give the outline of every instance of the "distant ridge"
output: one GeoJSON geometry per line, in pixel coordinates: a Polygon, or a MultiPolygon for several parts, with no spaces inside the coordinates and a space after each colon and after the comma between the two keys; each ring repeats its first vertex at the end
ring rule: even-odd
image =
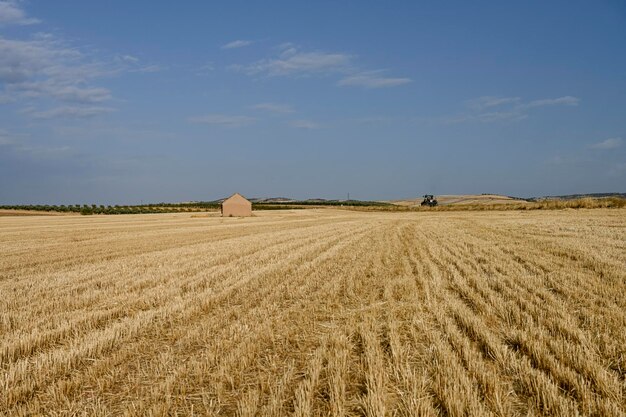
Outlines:
{"type": "Polygon", "coordinates": [[[283,197],[273,197],[269,198],[252,198],[249,200],[255,203],[288,203],[297,201],[297,200],[289,198],[283,197]]]}
{"type": "MultiPolygon", "coordinates": [[[[626,198],[626,193],[596,193],[543,196],[526,198],[487,193],[480,194],[456,195],[435,195],[440,204],[447,205],[472,204],[506,204],[530,202],[536,202],[550,200],[571,200],[585,198],[626,198]]],[[[375,201],[335,199],[312,198],[300,200],[287,197],[255,197],[248,199],[255,204],[284,204],[307,205],[357,205],[374,204],[372,205],[388,204],[408,206],[419,205],[423,197],[400,200],[382,201],[384,200],[375,201]]],[[[207,202],[211,204],[221,204],[227,197],[207,202]]],[[[203,202],[186,202],[186,204],[201,203],[203,202]]]]}
{"type": "Polygon", "coordinates": [[[546,196],[529,198],[528,201],[554,200],[568,200],[584,198],[612,198],[610,197],[619,198],[626,198],[626,193],[591,193],[587,194],[572,194],[568,195],[546,196]]]}

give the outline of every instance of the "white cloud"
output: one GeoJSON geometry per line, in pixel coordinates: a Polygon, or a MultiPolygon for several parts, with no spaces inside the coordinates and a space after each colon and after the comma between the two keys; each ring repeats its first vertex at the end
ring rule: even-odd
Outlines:
{"type": "Polygon", "coordinates": [[[397,118],[386,116],[369,116],[365,117],[348,119],[346,120],[348,121],[356,123],[360,125],[366,125],[387,124],[391,123],[395,120],[397,120],[397,118]]]}
{"type": "Polygon", "coordinates": [[[565,105],[566,106],[576,106],[581,100],[575,97],[567,96],[556,98],[539,99],[524,103],[520,97],[507,97],[483,96],[475,99],[469,100],[465,103],[469,111],[459,115],[444,117],[438,120],[445,124],[454,124],[468,122],[477,122],[488,123],[502,121],[518,121],[528,118],[531,109],[549,106],[565,105]]]}
{"type": "Polygon", "coordinates": [[[397,78],[385,77],[381,75],[382,71],[368,71],[350,75],[338,81],[338,86],[359,86],[367,88],[375,88],[394,87],[412,82],[411,78],[397,78]]]}
{"type": "Polygon", "coordinates": [[[111,99],[111,95],[108,89],[97,87],[85,87],[64,83],[60,83],[50,79],[43,82],[27,82],[18,84],[12,87],[13,91],[21,92],[22,96],[30,98],[49,97],[65,102],[88,103],[96,103],[105,101],[111,99]]]}
{"type": "Polygon", "coordinates": [[[392,87],[403,85],[412,82],[411,78],[403,77],[390,77],[384,75],[385,70],[367,70],[361,69],[354,63],[355,57],[346,53],[317,51],[304,51],[298,46],[292,43],[283,43],[273,48],[274,56],[244,65],[232,65],[228,68],[253,76],[257,75],[269,77],[285,76],[302,77],[318,75],[338,74],[344,76],[336,82],[338,86],[356,86],[370,89],[392,87]]]}
{"type": "Polygon", "coordinates": [[[476,110],[483,110],[488,108],[501,106],[504,105],[517,104],[522,100],[518,97],[500,97],[488,96],[485,96],[470,100],[466,103],[468,107],[476,110]]]}
{"type": "Polygon", "coordinates": [[[289,105],[265,102],[266,103],[260,103],[252,106],[253,109],[262,110],[275,113],[282,113],[284,114],[289,113],[293,113],[294,111],[293,107],[289,105]]]}
{"type": "Polygon", "coordinates": [[[64,47],[58,41],[38,38],[26,41],[5,39],[0,37],[0,81],[9,85],[13,85],[33,79],[40,78],[61,78],[63,70],[80,59],[80,53],[74,49],[64,47]]]}
{"type": "Polygon", "coordinates": [[[478,98],[467,101],[467,106],[471,109],[479,111],[494,107],[501,107],[506,106],[520,110],[538,107],[561,105],[575,106],[580,103],[580,99],[572,96],[566,96],[555,98],[540,99],[531,101],[526,103],[522,102],[521,97],[509,97],[483,96],[478,98]]]}
{"type": "Polygon", "coordinates": [[[508,111],[510,112],[503,111],[497,112],[487,112],[476,115],[476,120],[485,123],[507,120],[517,121],[525,119],[529,116],[523,113],[515,111],[508,111]]]}
{"type": "Polygon", "coordinates": [[[134,64],[138,63],[140,61],[139,58],[136,57],[131,55],[122,55],[117,57],[117,60],[123,62],[134,64]]]}
{"type": "Polygon", "coordinates": [[[37,19],[27,17],[25,12],[19,7],[16,1],[12,1],[0,1],[0,25],[7,24],[28,25],[37,23],[41,22],[37,19]]]}
{"type": "Polygon", "coordinates": [[[575,97],[569,96],[562,97],[551,99],[544,99],[536,100],[532,101],[525,105],[525,106],[530,108],[533,107],[551,106],[556,105],[561,105],[576,106],[580,103],[580,99],[575,97]]]}
{"type": "Polygon", "coordinates": [[[216,69],[213,63],[210,62],[206,64],[201,66],[195,70],[195,74],[198,75],[207,75],[216,69]]]}
{"type": "Polygon", "coordinates": [[[244,40],[236,40],[221,46],[221,49],[232,49],[239,48],[251,45],[254,41],[244,40]]]}
{"type": "Polygon", "coordinates": [[[72,118],[87,118],[115,111],[115,109],[107,107],[103,107],[89,106],[85,107],[63,106],[41,111],[33,111],[32,109],[28,109],[25,113],[31,114],[34,118],[41,119],[72,118]]]}
{"type": "Polygon", "coordinates": [[[439,120],[444,124],[456,124],[468,122],[473,122],[488,123],[500,121],[518,121],[528,118],[527,114],[517,111],[493,111],[491,112],[484,112],[468,114],[463,114],[455,116],[444,117],[439,120]]]}
{"type": "Polygon", "coordinates": [[[106,140],[114,138],[120,139],[147,140],[161,139],[164,140],[174,140],[180,137],[171,131],[165,131],[159,128],[145,127],[140,128],[124,126],[117,124],[102,123],[88,125],[78,124],[56,124],[51,126],[50,129],[55,135],[71,139],[106,140]]]}
{"type": "Polygon", "coordinates": [[[614,137],[616,138],[609,138],[605,140],[595,143],[590,146],[591,149],[606,150],[615,149],[621,147],[623,143],[622,139],[618,137],[614,137]]]}
{"type": "Polygon", "coordinates": [[[528,115],[518,111],[512,110],[514,111],[498,111],[486,112],[474,115],[474,119],[480,121],[478,122],[487,123],[496,122],[504,120],[509,120],[514,121],[527,119],[528,115]]]}
{"type": "Polygon", "coordinates": [[[284,52],[289,50],[294,52],[297,51],[297,47],[294,43],[290,42],[285,42],[276,46],[275,49],[280,52],[284,52]]]}
{"type": "Polygon", "coordinates": [[[33,158],[38,158],[45,159],[62,157],[72,152],[71,148],[67,146],[54,147],[26,144],[29,134],[22,134],[10,133],[6,130],[0,129],[0,147],[3,147],[13,153],[23,154],[33,158]]]}
{"type": "Polygon", "coordinates": [[[339,53],[313,52],[301,52],[293,46],[289,46],[280,53],[278,57],[258,61],[249,65],[240,65],[232,66],[232,68],[250,75],[282,76],[295,75],[305,75],[344,72],[351,66],[352,57],[348,55],[339,53]]]}
{"type": "Polygon", "coordinates": [[[296,128],[307,129],[317,129],[321,127],[320,125],[314,122],[307,120],[294,120],[289,123],[289,125],[296,128]]]}
{"type": "MultiPolygon", "coordinates": [[[[122,54],[111,58],[106,63],[95,58],[95,52],[84,48],[79,48],[49,33],[35,33],[28,38],[18,39],[9,39],[0,35],[0,104],[12,103],[29,109],[21,112],[30,117],[44,119],[62,117],[90,117],[115,110],[102,104],[113,99],[110,89],[95,85],[95,79],[125,73],[143,73],[161,71],[162,67],[155,65],[142,65],[138,57],[128,54],[122,54]]],[[[8,21],[15,22],[27,19],[16,1],[0,1],[0,23],[8,21]]]]}
{"type": "Polygon", "coordinates": [[[53,147],[43,146],[26,146],[18,145],[13,147],[14,151],[25,154],[32,158],[43,159],[54,159],[61,158],[65,157],[74,152],[73,148],[66,146],[53,147]]]}
{"type": "Polygon", "coordinates": [[[28,40],[13,40],[0,37],[0,84],[4,84],[4,91],[0,93],[3,102],[13,102],[26,101],[28,105],[34,105],[33,100],[39,99],[47,105],[49,99],[65,104],[70,104],[38,112],[33,111],[26,113],[41,118],[75,115],[75,117],[96,114],[95,107],[80,108],[70,106],[75,103],[90,104],[103,102],[112,99],[109,89],[90,85],[91,80],[113,73],[99,63],[90,60],[75,48],[69,46],[51,35],[41,33],[28,40]]]}
{"type": "Polygon", "coordinates": [[[166,69],[167,68],[160,65],[152,64],[154,65],[148,65],[140,67],[133,69],[129,69],[128,72],[139,73],[153,73],[162,71],[166,69]]]}
{"type": "Polygon", "coordinates": [[[121,68],[118,69],[118,72],[126,71],[130,73],[152,73],[161,71],[165,69],[163,66],[154,64],[148,65],[142,65],[140,59],[132,55],[119,55],[115,57],[116,61],[121,64],[121,68]]]}
{"type": "Polygon", "coordinates": [[[252,117],[240,115],[209,114],[202,116],[192,117],[188,119],[189,122],[194,123],[211,125],[215,125],[227,127],[240,127],[248,125],[254,123],[257,119],[252,117]]]}

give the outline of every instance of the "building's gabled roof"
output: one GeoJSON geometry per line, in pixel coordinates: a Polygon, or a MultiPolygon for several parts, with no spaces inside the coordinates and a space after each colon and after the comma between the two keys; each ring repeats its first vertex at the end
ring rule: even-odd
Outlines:
{"type": "Polygon", "coordinates": [[[250,202],[246,197],[238,193],[234,193],[229,197],[224,200],[223,200],[222,204],[227,201],[234,198],[239,197],[249,202],[250,202]]]}

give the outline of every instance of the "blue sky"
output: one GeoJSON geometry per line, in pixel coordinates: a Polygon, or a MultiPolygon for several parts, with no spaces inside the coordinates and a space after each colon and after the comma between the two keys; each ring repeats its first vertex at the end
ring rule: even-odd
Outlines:
{"type": "Polygon", "coordinates": [[[0,204],[29,203],[72,204],[86,203],[109,204],[216,199],[237,191],[247,196],[271,196],[339,198],[386,199],[414,197],[422,194],[493,193],[521,196],[626,191],[626,6],[621,1],[475,2],[272,1],[266,2],[57,1],[0,1],[0,204]]]}

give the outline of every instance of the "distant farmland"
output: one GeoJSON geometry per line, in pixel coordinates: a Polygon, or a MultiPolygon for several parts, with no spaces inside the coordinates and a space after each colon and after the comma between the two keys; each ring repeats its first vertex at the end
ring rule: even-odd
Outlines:
{"type": "MultiPolygon", "coordinates": [[[[313,199],[305,200],[292,200],[284,198],[266,199],[252,199],[253,210],[283,210],[329,208],[338,208],[362,211],[436,211],[537,210],[551,210],[589,208],[626,208],[626,196],[622,194],[597,194],[590,196],[581,195],[524,199],[491,194],[473,195],[447,195],[435,196],[440,204],[436,207],[421,207],[422,198],[403,200],[384,201],[338,200],[313,199]]],[[[189,212],[214,212],[220,209],[221,200],[173,203],[158,203],[135,205],[98,205],[94,204],[72,205],[10,205],[0,206],[0,216],[42,214],[67,214],[100,215],[180,213],[189,212]]]]}
{"type": "Polygon", "coordinates": [[[329,209],[259,212],[252,218],[193,217],[192,213],[122,216],[0,217],[0,415],[241,415],[353,416],[414,415],[466,416],[586,415],[617,416],[626,414],[626,209],[604,209],[568,211],[371,213],[329,209]]]}

